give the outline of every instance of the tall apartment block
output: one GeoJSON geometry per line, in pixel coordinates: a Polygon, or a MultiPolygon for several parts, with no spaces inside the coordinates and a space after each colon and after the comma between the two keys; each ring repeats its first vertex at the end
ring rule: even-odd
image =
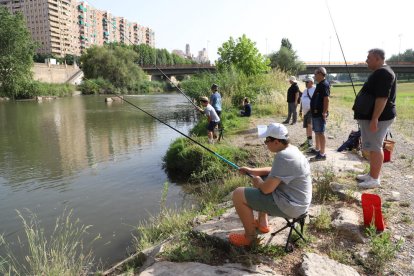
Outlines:
{"type": "Polygon", "coordinates": [[[46,54],[50,53],[59,56],[64,56],[68,54],[79,56],[81,52],[93,45],[102,45],[106,43],[117,42],[128,44],[147,44],[153,47],[155,46],[155,34],[150,28],[142,26],[134,22],[130,22],[124,18],[111,15],[109,12],[96,9],[85,2],[78,2],[75,0],[0,0],[0,5],[5,6],[11,13],[21,12],[25,18],[28,28],[31,33],[33,40],[39,44],[38,53],[46,54]]]}

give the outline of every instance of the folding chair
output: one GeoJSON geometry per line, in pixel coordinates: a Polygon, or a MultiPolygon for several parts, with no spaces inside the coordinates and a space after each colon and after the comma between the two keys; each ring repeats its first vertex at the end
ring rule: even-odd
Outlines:
{"type": "Polygon", "coordinates": [[[293,244],[294,244],[300,239],[301,239],[306,242],[306,240],[303,236],[303,230],[305,222],[305,220],[308,215],[309,214],[305,213],[300,216],[292,219],[284,218],[287,222],[285,226],[282,228],[270,234],[273,236],[287,228],[290,228],[289,233],[285,247],[285,252],[292,252],[293,250],[293,244]],[[295,231],[299,236],[298,238],[292,241],[292,232],[295,231]],[[297,222],[300,226],[300,232],[295,228],[297,222]]]}

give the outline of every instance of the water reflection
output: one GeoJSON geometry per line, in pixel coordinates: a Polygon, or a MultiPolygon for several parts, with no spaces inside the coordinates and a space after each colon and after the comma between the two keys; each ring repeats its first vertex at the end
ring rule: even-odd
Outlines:
{"type": "MultiPolygon", "coordinates": [[[[136,225],[138,221],[158,211],[163,183],[168,180],[162,168],[162,158],[172,140],[177,138],[179,134],[128,104],[116,101],[110,105],[105,104],[104,97],[90,96],[65,98],[47,102],[20,102],[0,103],[0,217],[1,221],[0,232],[13,237],[22,233],[22,226],[14,210],[27,208],[36,213],[44,225],[52,226],[56,218],[65,207],[74,208],[74,216],[80,218],[83,223],[94,226],[91,231],[91,237],[99,234],[103,237],[95,246],[94,251],[97,257],[103,259],[104,263],[111,263],[122,258],[131,239],[131,225],[136,225]]],[[[186,134],[195,120],[195,110],[182,95],[158,95],[154,96],[130,96],[126,99],[186,134]]],[[[181,206],[183,198],[180,187],[171,184],[168,200],[169,206],[181,206]]]]}

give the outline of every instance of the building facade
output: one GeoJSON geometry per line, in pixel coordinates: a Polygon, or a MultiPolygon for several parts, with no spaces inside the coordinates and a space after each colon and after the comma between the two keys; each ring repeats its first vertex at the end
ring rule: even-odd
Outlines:
{"type": "Polygon", "coordinates": [[[75,0],[0,0],[0,5],[5,7],[12,13],[21,12],[26,20],[27,26],[31,34],[34,41],[38,43],[39,47],[36,53],[45,54],[51,54],[62,57],[68,54],[78,56],[86,49],[94,45],[103,45],[107,43],[115,42],[127,44],[140,44],[144,43],[154,47],[155,45],[155,35],[154,31],[147,27],[142,26],[135,22],[131,22],[124,18],[111,15],[109,12],[96,9],[85,2],[78,2],[75,0]]]}

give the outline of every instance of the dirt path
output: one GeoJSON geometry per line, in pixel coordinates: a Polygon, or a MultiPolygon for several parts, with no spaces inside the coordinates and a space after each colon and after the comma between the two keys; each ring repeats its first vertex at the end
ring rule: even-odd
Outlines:
{"type": "MultiPolygon", "coordinates": [[[[371,193],[376,193],[381,196],[386,220],[387,229],[391,230],[394,240],[402,239],[404,242],[401,250],[397,255],[397,259],[390,264],[386,271],[396,273],[392,275],[414,275],[414,233],[413,229],[414,221],[414,148],[414,142],[412,137],[406,137],[397,130],[405,127],[396,122],[392,128],[393,139],[396,143],[391,162],[384,163],[382,171],[381,187],[374,190],[367,190],[371,193]],[[392,196],[399,198],[397,201],[391,201],[392,196]]],[[[327,129],[327,148],[335,150],[347,139],[351,130],[357,130],[358,127],[351,114],[348,109],[339,109],[332,112],[328,120],[327,129]]],[[[250,130],[242,132],[237,136],[232,138],[232,143],[241,147],[254,147],[262,154],[267,154],[265,146],[259,146],[262,139],[257,138],[257,125],[266,125],[273,122],[281,122],[285,119],[281,117],[275,118],[259,118],[251,117],[250,130]]],[[[298,145],[306,140],[305,131],[302,127],[301,121],[294,125],[287,125],[292,144],[298,145]]],[[[368,161],[363,161],[364,166],[368,167],[368,161]]],[[[314,170],[315,163],[311,164],[314,170]]],[[[357,183],[355,180],[355,188],[357,183]]]]}

